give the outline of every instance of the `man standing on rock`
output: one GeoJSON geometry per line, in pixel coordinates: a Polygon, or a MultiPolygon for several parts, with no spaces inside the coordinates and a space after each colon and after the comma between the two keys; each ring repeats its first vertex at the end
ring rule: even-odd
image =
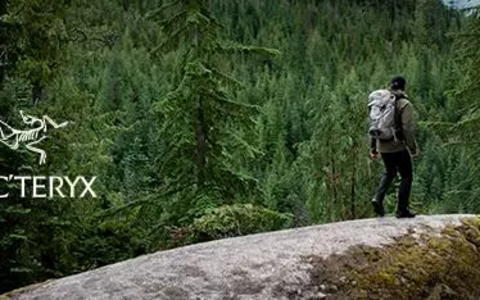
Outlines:
{"type": "Polygon", "coordinates": [[[385,171],[382,175],[381,180],[372,203],[375,213],[382,218],[385,214],[383,203],[386,193],[392,182],[399,172],[401,177],[401,182],[398,193],[398,202],[395,214],[397,218],[412,218],[416,215],[409,210],[409,201],[411,190],[413,177],[412,158],[416,158],[419,153],[417,143],[415,138],[413,113],[414,109],[405,92],[406,81],[402,76],[397,76],[391,79],[391,84],[388,90],[394,94],[397,98],[396,103],[396,122],[399,129],[395,139],[387,140],[382,140],[371,137],[371,158],[376,159],[380,156],[382,159],[385,167],[385,171]]]}

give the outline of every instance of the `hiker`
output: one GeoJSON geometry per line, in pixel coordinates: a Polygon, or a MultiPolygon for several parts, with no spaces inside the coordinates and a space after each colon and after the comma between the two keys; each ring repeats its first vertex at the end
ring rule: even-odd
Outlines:
{"type": "Polygon", "coordinates": [[[382,158],[386,171],[382,174],[381,181],[376,191],[376,194],[372,201],[373,208],[377,216],[383,217],[385,214],[383,203],[386,193],[392,182],[399,172],[401,177],[401,182],[398,193],[398,199],[397,208],[395,214],[396,218],[412,218],[416,215],[409,210],[409,200],[413,178],[412,159],[417,157],[419,153],[414,131],[413,108],[405,92],[406,81],[402,76],[396,76],[392,78],[390,86],[385,93],[391,92],[396,98],[395,102],[396,106],[395,117],[395,124],[396,130],[392,138],[382,140],[371,136],[371,158],[376,160],[379,156],[382,158]]]}

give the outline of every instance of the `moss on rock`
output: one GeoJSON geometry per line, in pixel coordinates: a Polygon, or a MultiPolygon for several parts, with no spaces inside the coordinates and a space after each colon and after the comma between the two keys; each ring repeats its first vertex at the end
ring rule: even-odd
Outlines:
{"type": "Polygon", "coordinates": [[[393,243],[381,248],[358,246],[353,247],[345,254],[332,256],[326,259],[311,257],[309,261],[314,267],[311,272],[312,284],[318,287],[335,286],[337,291],[329,294],[325,299],[374,300],[386,299],[405,300],[444,300],[448,299],[463,300],[477,300],[480,296],[480,218],[462,220],[460,225],[449,225],[440,232],[427,231],[420,234],[411,232],[399,238],[393,243]]]}

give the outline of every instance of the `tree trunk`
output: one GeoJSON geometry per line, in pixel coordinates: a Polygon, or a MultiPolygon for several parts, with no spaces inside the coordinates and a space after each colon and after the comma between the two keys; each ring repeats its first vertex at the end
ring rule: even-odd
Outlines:
{"type": "Polygon", "coordinates": [[[352,163],[352,170],[351,183],[350,200],[351,198],[350,204],[350,208],[351,218],[354,219],[356,218],[355,200],[356,196],[356,192],[355,188],[356,182],[356,162],[357,164],[356,155],[357,157],[356,143],[353,143],[352,150],[353,148],[352,163]]]}
{"type": "Polygon", "coordinates": [[[42,100],[43,92],[43,88],[39,82],[34,82],[32,89],[32,98],[34,107],[36,107],[38,103],[42,100]]]}
{"type": "MultiPolygon", "coordinates": [[[[206,130],[202,98],[201,94],[196,97],[196,157],[196,162],[197,184],[200,186],[204,185],[205,181],[206,173],[206,154],[207,150],[206,139],[206,130]]],[[[193,33],[193,40],[195,48],[195,55],[198,55],[200,38],[199,30],[200,29],[196,28],[193,33]]]]}
{"type": "Polygon", "coordinates": [[[203,185],[205,181],[206,155],[206,132],[205,128],[204,117],[203,105],[200,95],[196,101],[196,150],[197,154],[196,158],[197,176],[197,182],[199,185],[203,185]]]}

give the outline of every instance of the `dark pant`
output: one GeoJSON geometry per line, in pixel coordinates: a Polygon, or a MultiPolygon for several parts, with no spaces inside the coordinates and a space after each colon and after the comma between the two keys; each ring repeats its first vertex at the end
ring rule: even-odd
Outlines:
{"type": "Polygon", "coordinates": [[[378,187],[375,199],[382,205],[388,189],[397,175],[397,171],[401,177],[401,182],[398,193],[398,201],[397,212],[403,212],[407,210],[409,205],[409,200],[413,177],[412,162],[411,157],[408,151],[404,149],[404,151],[392,153],[380,153],[385,166],[386,171],[382,174],[381,181],[378,187]]]}

